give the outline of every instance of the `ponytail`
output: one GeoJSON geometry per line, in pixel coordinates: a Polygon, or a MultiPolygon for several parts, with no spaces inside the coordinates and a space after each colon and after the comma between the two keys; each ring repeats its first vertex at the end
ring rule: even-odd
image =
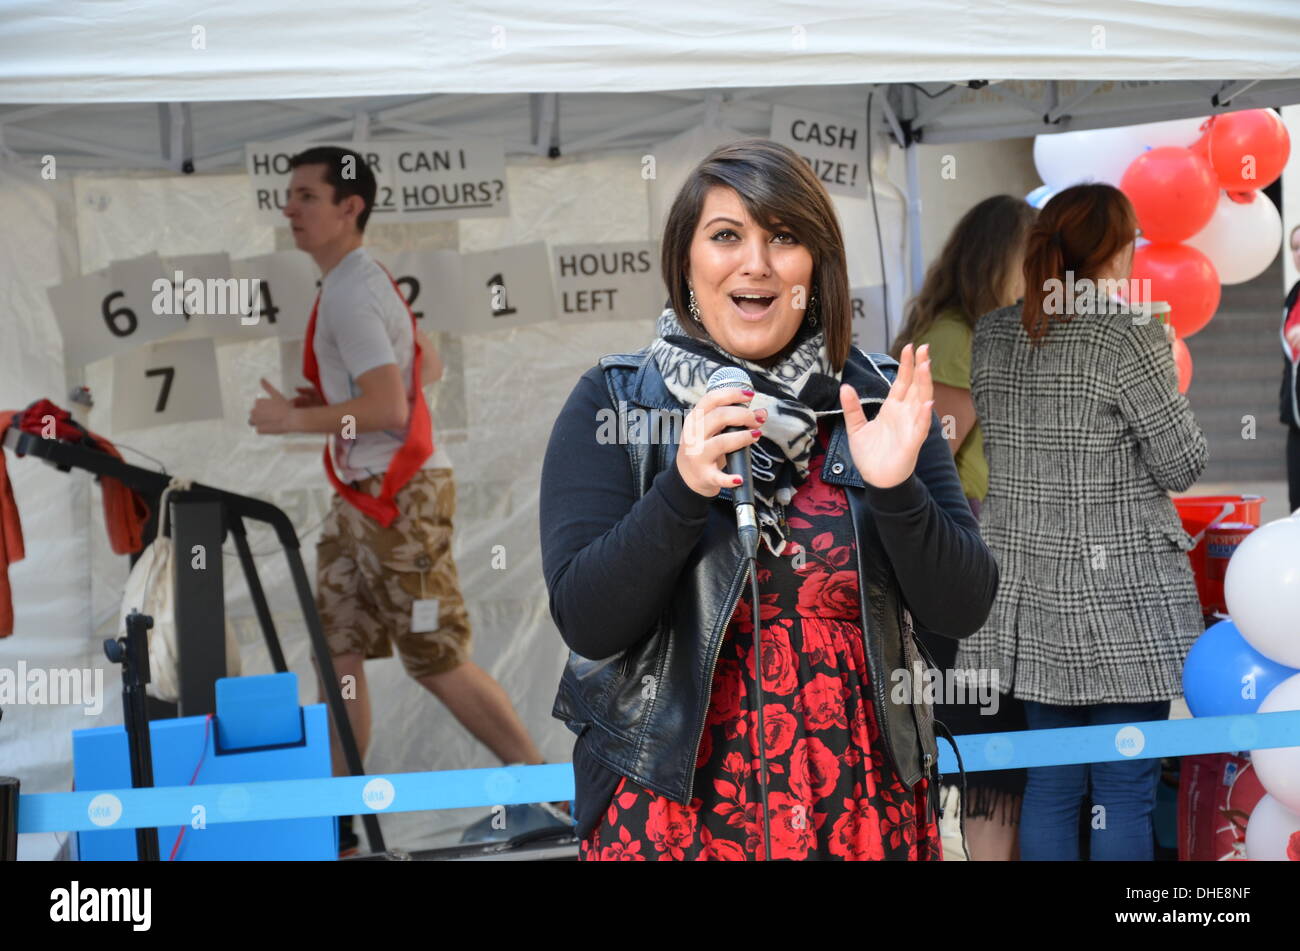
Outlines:
{"type": "Polygon", "coordinates": [[[1136,217],[1130,202],[1120,190],[1105,184],[1075,185],[1058,193],[1043,207],[1028,237],[1025,258],[1025,291],[1021,323],[1033,346],[1040,345],[1046,338],[1052,319],[1068,320],[1072,315],[1071,294],[1057,295],[1064,302],[1061,314],[1047,313],[1044,305],[1053,284],[1063,289],[1067,279],[1094,278],[1136,235],[1136,217]]]}

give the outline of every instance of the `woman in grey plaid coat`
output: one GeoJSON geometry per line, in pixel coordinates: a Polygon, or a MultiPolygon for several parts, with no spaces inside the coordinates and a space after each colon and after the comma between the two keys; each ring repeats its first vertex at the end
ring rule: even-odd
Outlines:
{"type": "MultiPolygon", "coordinates": [[[[1000,562],[1001,585],[984,629],[962,643],[956,664],[997,677],[999,689],[1024,701],[1030,730],[1167,719],[1170,700],[1180,695],[1183,658],[1204,627],[1187,552],[1193,546],[1167,493],[1189,489],[1207,464],[1207,443],[1178,387],[1170,343],[1160,322],[1111,298],[1104,282],[1129,279],[1137,222],[1125,195],[1107,184],[1064,189],[1043,208],[1027,243],[1025,301],[987,314],[978,322],[972,353],[972,392],[990,466],[990,485],[981,515],[981,531],[1000,562]]],[[[1159,759],[1030,769],[1021,818],[1022,859],[1078,859],[1079,808],[1092,785],[1091,859],[1152,859],[1151,824],[1159,759]]]]}

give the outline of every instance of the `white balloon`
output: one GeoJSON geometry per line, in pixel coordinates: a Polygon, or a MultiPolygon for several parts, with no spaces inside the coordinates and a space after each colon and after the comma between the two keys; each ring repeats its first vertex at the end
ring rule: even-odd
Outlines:
{"type": "Polygon", "coordinates": [[[1244,204],[1235,202],[1221,191],[1215,211],[1206,227],[1184,242],[1205,254],[1214,266],[1222,284],[1236,284],[1248,281],[1264,272],[1274,260],[1282,244],[1282,220],[1273,202],[1261,193],[1256,193],[1253,201],[1244,204]]]}
{"type": "Polygon", "coordinates": [[[1054,191],[1085,182],[1102,182],[1118,186],[1124,172],[1141,149],[1127,140],[1122,129],[1101,129],[1036,136],[1033,151],[1035,165],[1041,179],[1054,191]]]}
{"type": "Polygon", "coordinates": [[[1074,184],[1086,182],[1103,182],[1119,187],[1124,173],[1133,160],[1146,149],[1169,145],[1188,147],[1200,137],[1199,127],[1206,117],[1202,117],[1092,130],[1087,130],[1035,136],[1034,162],[1042,181],[1056,191],[1074,184]]]}
{"type": "Polygon", "coordinates": [[[1288,517],[1273,521],[1255,530],[1239,545],[1228,562],[1224,583],[1225,599],[1229,614],[1243,637],[1255,649],[1273,661],[1294,668],[1300,668],[1300,520],[1288,517]]]}
{"type": "MultiPolygon", "coordinates": [[[[1265,790],[1289,811],[1300,813],[1300,746],[1250,750],[1250,756],[1257,776],[1265,790]]],[[[1271,690],[1256,711],[1260,714],[1300,710],[1300,674],[1296,674],[1283,681],[1271,690]]]]}
{"type": "Polygon", "coordinates": [[[1210,117],[1205,117],[1161,121],[1121,127],[1130,134],[1131,139],[1137,146],[1137,151],[1166,146],[1189,147],[1197,141],[1202,135],[1200,127],[1210,117]]]}
{"type": "Polygon", "coordinates": [[[1246,857],[1252,861],[1289,861],[1288,848],[1294,839],[1296,849],[1300,849],[1300,816],[1285,809],[1271,796],[1265,794],[1255,806],[1248,821],[1246,832],[1246,857]]]}

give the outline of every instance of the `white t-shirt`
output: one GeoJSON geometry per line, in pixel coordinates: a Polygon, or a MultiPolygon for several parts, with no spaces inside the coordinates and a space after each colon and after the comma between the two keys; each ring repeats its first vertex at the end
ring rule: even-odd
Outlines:
{"type": "MultiPolygon", "coordinates": [[[[323,279],[313,342],[323,394],[329,404],[341,403],[362,395],[355,378],[376,367],[396,363],[410,395],[413,337],[411,321],[406,304],[386,274],[362,246],[347,254],[323,279]]],[[[407,429],[361,433],[349,441],[336,434],[330,437],[337,474],[345,482],[384,474],[393,455],[406,440],[407,429]]],[[[435,439],[435,451],[421,468],[451,468],[450,460],[435,439]]]]}

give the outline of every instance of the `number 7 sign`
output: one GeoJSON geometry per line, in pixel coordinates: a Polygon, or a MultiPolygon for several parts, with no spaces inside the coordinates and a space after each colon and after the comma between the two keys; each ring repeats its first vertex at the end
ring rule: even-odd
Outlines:
{"type": "Polygon", "coordinates": [[[115,358],[112,395],[112,420],[114,433],[160,425],[223,418],[223,409],[214,341],[210,337],[151,343],[115,358]]]}

